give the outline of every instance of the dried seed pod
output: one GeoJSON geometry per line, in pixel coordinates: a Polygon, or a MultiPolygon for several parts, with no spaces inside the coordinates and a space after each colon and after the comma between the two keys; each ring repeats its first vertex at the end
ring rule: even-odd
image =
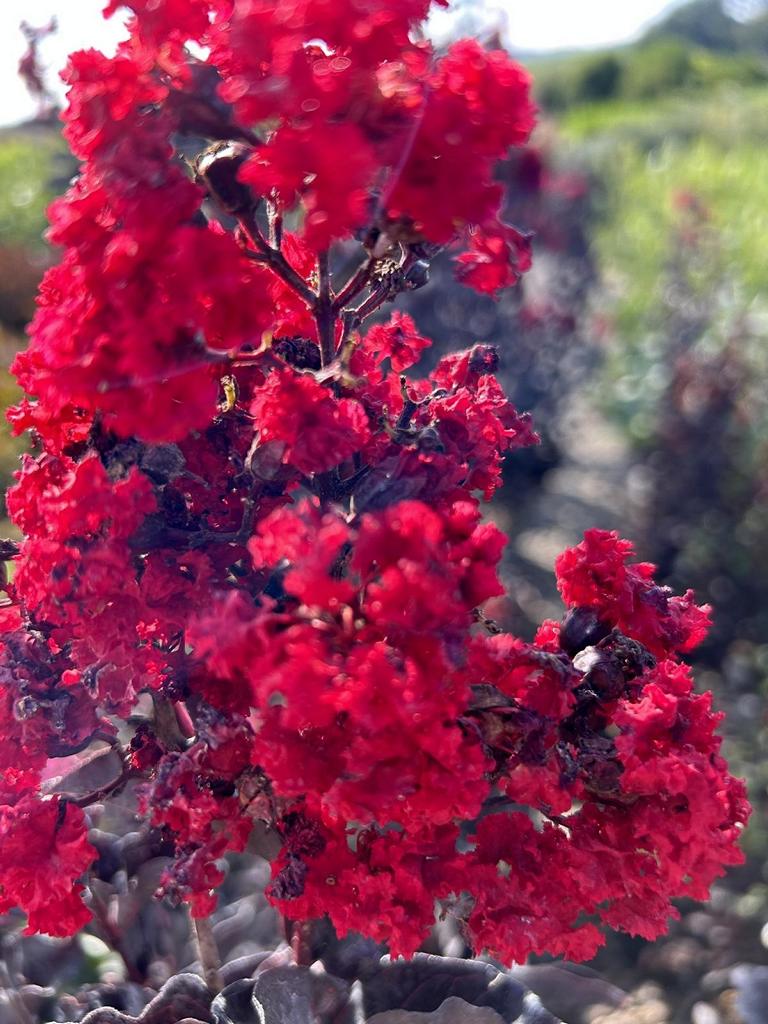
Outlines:
{"type": "Polygon", "coordinates": [[[312,340],[301,337],[282,337],[274,341],[272,348],[273,352],[288,363],[298,369],[320,370],[321,366],[321,359],[319,346],[312,340]]]}
{"type": "Polygon", "coordinates": [[[249,188],[238,179],[238,172],[250,154],[252,149],[237,141],[216,144],[205,151],[198,159],[195,169],[197,178],[225,211],[234,215],[250,210],[260,202],[260,197],[254,197],[249,188]]]}
{"type": "Polygon", "coordinates": [[[164,484],[178,476],[183,472],[185,465],[185,458],[178,446],[171,443],[167,443],[145,447],[139,458],[139,466],[147,476],[157,484],[164,484]]]}
{"type": "Polygon", "coordinates": [[[607,636],[611,628],[599,618],[593,609],[584,607],[577,607],[570,610],[563,619],[560,632],[560,646],[569,656],[573,657],[585,648],[595,645],[607,636]]]}
{"type": "Polygon", "coordinates": [[[417,290],[427,285],[429,281],[429,263],[424,260],[417,260],[405,273],[403,280],[404,288],[410,291],[417,290]]]}

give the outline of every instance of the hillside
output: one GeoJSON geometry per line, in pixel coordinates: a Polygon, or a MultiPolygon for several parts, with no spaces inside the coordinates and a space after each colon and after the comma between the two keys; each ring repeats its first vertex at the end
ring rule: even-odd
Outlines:
{"type": "Polygon", "coordinates": [[[581,105],[621,99],[643,101],[680,92],[700,92],[728,83],[750,86],[768,83],[768,10],[760,10],[748,22],[738,21],[726,13],[718,0],[694,0],[669,13],[634,44],[600,51],[531,59],[530,65],[534,73],[538,100],[545,111],[558,112],[581,105]]]}

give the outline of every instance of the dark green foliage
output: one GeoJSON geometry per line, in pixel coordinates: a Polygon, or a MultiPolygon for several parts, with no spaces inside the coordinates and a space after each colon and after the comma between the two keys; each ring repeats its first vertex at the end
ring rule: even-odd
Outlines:
{"type": "Polygon", "coordinates": [[[599,100],[613,98],[619,94],[623,83],[624,71],[624,66],[616,55],[609,53],[593,58],[582,67],[578,85],[578,93],[587,100],[599,100]]]}

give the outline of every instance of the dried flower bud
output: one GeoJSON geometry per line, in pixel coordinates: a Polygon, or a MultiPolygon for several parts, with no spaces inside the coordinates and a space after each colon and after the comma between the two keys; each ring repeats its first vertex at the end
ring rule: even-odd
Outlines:
{"type": "Polygon", "coordinates": [[[268,894],[274,899],[285,899],[296,898],[304,892],[306,875],[308,870],[306,863],[298,857],[289,854],[287,862],[275,877],[268,888],[268,894]]]}
{"type": "Polygon", "coordinates": [[[610,633],[610,626],[602,621],[592,608],[578,607],[570,610],[563,619],[560,631],[560,646],[568,655],[572,657],[585,648],[596,644],[610,633]]]}
{"type": "Polygon", "coordinates": [[[205,186],[210,194],[225,211],[234,215],[249,210],[261,200],[254,197],[249,188],[238,179],[238,172],[252,151],[242,143],[227,142],[217,144],[205,151],[198,160],[196,166],[196,175],[205,186]]]}
{"type": "Polygon", "coordinates": [[[321,368],[321,359],[319,345],[309,339],[301,337],[278,338],[273,344],[272,348],[276,355],[298,369],[307,369],[315,371],[321,368]]]}
{"type": "Polygon", "coordinates": [[[183,470],[185,466],[185,458],[177,445],[169,443],[151,446],[147,446],[142,452],[139,461],[140,468],[157,484],[164,484],[178,476],[183,470]]]}
{"type": "Polygon", "coordinates": [[[429,263],[423,260],[418,260],[404,274],[403,282],[405,289],[410,291],[417,290],[425,286],[429,283],[429,263]]]}
{"type": "Polygon", "coordinates": [[[417,437],[417,444],[419,451],[425,452],[434,451],[441,452],[445,450],[443,442],[436,427],[429,425],[420,431],[417,437]]]}
{"type": "Polygon", "coordinates": [[[584,682],[599,699],[609,701],[617,699],[625,693],[628,684],[656,663],[655,659],[642,644],[614,630],[610,633],[595,646],[589,646],[577,653],[573,660],[574,667],[584,674],[584,682]]]}
{"type": "Polygon", "coordinates": [[[584,674],[583,684],[601,700],[614,700],[621,696],[625,687],[626,679],[619,662],[607,652],[601,651],[597,648],[590,646],[578,653],[573,661],[574,667],[584,674]]]}
{"type": "Polygon", "coordinates": [[[495,374],[499,367],[499,353],[496,346],[479,344],[473,347],[470,354],[469,363],[470,370],[478,374],[495,374]]]}

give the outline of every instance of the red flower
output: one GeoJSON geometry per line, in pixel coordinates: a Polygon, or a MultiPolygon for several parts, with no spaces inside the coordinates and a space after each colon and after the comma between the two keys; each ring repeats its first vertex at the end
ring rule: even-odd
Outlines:
{"type": "Polygon", "coordinates": [[[477,291],[495,296],[499,291],[516,283],[531,266],[531,235],[523,233],[511,226],[498,222],[486,228],[474,228],[469,231],[469,247],[454,259],[458,265],[456,273],[459,280],[477,291]]]}
{"type": "Polygon", "coordinates": [[[276,195],[282,209],[291,209],[301,199],[305,212],[304,237],[308,245],[323,250],[333,239],[347,236],[364,223],[368,212],[369,187],[377,165],[374,152],[360,129],[352,124],[314,124],[310,121],[300,128],[285,127],[276,132],[265,146],[259,148],[239,176],[260,195],[276,195]],[[344,160],[339,160],[339,153],[344,153],[344,160]]]}
{"type": "Polygon", "coordinates": [[[251,408],[262,444],[275,441],[284,445],[283,461],[304,473],[322,472],[338,465],[362,448],[368,441],[370,434],[367,418],[361,404],[353,399],[336,399],[329,390],[308,374],[297,373],[289,369],[273,371],[254,399],[251,408]]]}
{"type": "Polygon", "coordinates": [[[492,182],[493,164],[513,145],[524,144],[534,125],[535,109],[529,97],[530,80],[526,72],[502,51],[486,51],[474,40],[460,40],[437,63],[427,79],[423,107],[406,148],[407,158],[387,198],[387,213],[392,220],[408,219],[433,242],[446,242],[467,225],[485,223],[499,208],[500,188],[492,182]]]}
{"type": "Polygon", "coordinates": [[[419,361],[421,352],[432,344],[431,340],[420,335],[412,318],[403,312],[395,311],[386,324],[376,325],[369,330],[364,339],[365,348],[373,354],[376,360],[380,362],[389,357],[392,368],[396,373],[400,373],[419,361]]]}
{"type": "Polygon", "coordinates": [[[0,908],[4,911],[15,905],[20,906],[28,915],[27,933],[41,932],[55,936],[66,936],[74,933],[89,921],[91,915],[82,902],[83,886],[77,880],[87,869],[96,857],[96,851],[87,840],[87,831],[83,811],[59,797],[42,799],[27,794],[15,806],[0,805],[0,850],[0,908]]]}
{"type": "Polygon", "coordinates": [[[688,591],[684,596],[672,596],[670,589],[657,586],[651,578],[655,567],[649,563],[633,563],[629,561],[634,552],[631,542],[620,539],[615,532],[592,530],[585,533],[583,542],[559,556],[556,565],[559,589],[567,605],[593,607],[603,619],[640,640],[656,655],[690,652],[705,638],[710,625],[709,606],[695,606],[693,591],[688,591]]]}
{"type": "Polygon", "coordinates": [[[94,49],[72,54],[67,68],[62,77],[71,86],[68,95],[69,105],[65,114],[66,125],[65,136],[76,156],[86,158],[121,142],[125,135],[126,119],[131,119],[138,108],[148,106],[167,97],[167,90],[150,76],[148,64],[135,60],[124,52],[111,59],[94,49]]]}

